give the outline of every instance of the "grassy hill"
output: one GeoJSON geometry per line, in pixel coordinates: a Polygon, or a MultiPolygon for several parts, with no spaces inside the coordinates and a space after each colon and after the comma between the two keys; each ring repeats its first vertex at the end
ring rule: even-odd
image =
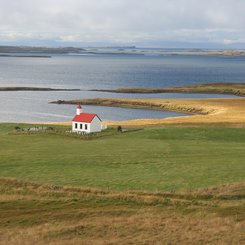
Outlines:
{"type": "Polygon", "coordinates": [[[245,129],[233,128],[182,128],[168,127],[150,128],[103,137],[93,140],[82,140],[75,137],[70,137],[62,135],[44,134],[9,134],[14,128],[14,124],[1,124],[0,129],[0,171],[2,177],[13,177],[46,183],[78,185],[118,190],[140,190],[155,191],[182,190],[202,188],[214,185],[244,180],[244,171],[245,147],[245,129]]]}
{"type": "Polygon", "coordinates": [[[31,133],[14,131],[14,127],[26,128],[32,126],[21,124],[0,124],[0,244],[18,245],[23,244],[52,245],[88,244],[241,244],[244,239],[245,188],[244,184],[245,174],[245,130],[241,128],[223,128],[209,127],[203,128],[157,127],[119,133],[114,129],[97,136],[79,138],[58,133],[46,132],[31,133]]]}

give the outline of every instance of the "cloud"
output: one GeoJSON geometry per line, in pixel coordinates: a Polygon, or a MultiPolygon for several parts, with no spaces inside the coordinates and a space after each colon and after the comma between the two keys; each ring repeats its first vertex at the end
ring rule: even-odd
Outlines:
{"type": "Polygon", "coordinates": [[[105,42],[116,43],[153,42],[161,40],[163,41],[186,42],[219,42],[228,44],[227,40],[233,40],[232,43],[241,40],[245,40],[245,33],[244,29],[245,17],[243,11],[245,8],[245,1],[241,0],[208,0],[204,1],[190,0],[90,0],[11,0],[13,1],[0,0],[0,34],[1,40],[6,42],[11,41],[30,40],[52,40],[63,43],[105,42]]]}

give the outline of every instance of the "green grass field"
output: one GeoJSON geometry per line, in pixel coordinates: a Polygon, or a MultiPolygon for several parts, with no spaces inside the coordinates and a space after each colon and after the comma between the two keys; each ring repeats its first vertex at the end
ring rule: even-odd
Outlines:
{"type": "Polygon", "coordinates": [[[0,171],[2,177],[13,177],[22,179],[62,185],[77,185],[116,190],[138,190],[157,191],[184,190],[204,188],[209,186],[242,181],[245,177],[245,130],[228,128],[182,128],[172,127],[150,128],[104,137],[94,140],[83,140],[66,136],[42,134],[22,135],[8,135],[14,128],[14,124],[0,124],[0,171]]]}
{"type": "Polygon", "coordinates": [[[98,136],[87,139],[53,133],[18,133],[14,130],[15,126],[30,127],[30,125],[7,124],[1,123],[0,131],[0,245],[48,245],[71,245],[82,244],[86,245],[149,244],[196,244],[244,244],[245,199],[245,130],[240,128],[219,128],[155,127],[119,133],[114,129],[110,129],[98,136]]]}

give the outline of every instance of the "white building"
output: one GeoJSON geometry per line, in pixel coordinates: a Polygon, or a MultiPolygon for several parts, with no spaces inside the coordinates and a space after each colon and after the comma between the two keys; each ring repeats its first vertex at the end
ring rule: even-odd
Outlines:
{"type": "Polygon", "coordinates": [[[82,133],[87,133],[98,132],[102,131],[103,127],[101,119],[99,118],[97,114],[83,113],[81,105],[77,105],[76,114],[72,121],[72,130],[73,132],[82,133]]]}

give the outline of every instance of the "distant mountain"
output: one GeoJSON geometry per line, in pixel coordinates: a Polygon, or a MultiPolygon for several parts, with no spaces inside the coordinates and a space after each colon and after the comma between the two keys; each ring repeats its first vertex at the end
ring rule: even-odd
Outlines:
{"type": "Polygon", "coordinates": [[[58,54],[75,53],[79,53],[84,51],[85,50],[81,48],[69,47],[41,47],[23,46],[0,46],[0,53],[41,53],[58,54]]]}

